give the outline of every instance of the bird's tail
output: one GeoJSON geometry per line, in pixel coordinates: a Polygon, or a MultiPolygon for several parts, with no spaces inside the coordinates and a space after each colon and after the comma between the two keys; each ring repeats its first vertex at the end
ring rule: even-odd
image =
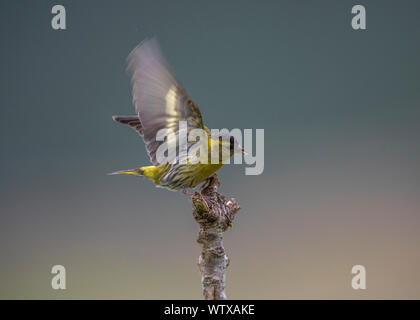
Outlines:
{"type": "Polygon", "coordinates": [[[114,172],[108,174],[111,175],[126,174],[138,176],[144,176],[150,178],[154,178],[157,172],[157,167],[153,166],[146,166],[144,167],[143,167],[132,169],[123,170],[114,172]]]}
{"type": "Polygon", "coordinates": [[[122,170],[110,173],[108,174],[111,175],[125,174],[136,175],[140,175],[140,176],[144,175],[144,170],[143,172],[142,168],[137,168],[133,169],[130,169],[122,170]]]}

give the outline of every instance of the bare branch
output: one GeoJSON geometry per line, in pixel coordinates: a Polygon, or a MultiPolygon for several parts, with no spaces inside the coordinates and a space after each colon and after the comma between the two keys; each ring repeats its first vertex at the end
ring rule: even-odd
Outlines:
{"type": "Polygon", "coordinates": [[[203,295],[206,300],[222,300],[226,299],[225,287],[226,271],[230,261],[225,253],[223,242],[223,233],[232,225],[235,215],[240,208],[234,197],[226,202],[226,197],[217,192],[220,185],[217,175],[215,173],[210,179],[208,186],[203,189],[201,193],[197,192],[191,197],[193,205],[193,215],[200,227],[199,233],[197,241],[201,246],[201,253],[199,257],[198,265],[202,275],[202,279],[203,295]]]}

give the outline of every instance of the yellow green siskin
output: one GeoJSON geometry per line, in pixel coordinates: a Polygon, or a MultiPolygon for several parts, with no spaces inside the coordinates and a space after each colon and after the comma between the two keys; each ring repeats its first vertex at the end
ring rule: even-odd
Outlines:
{"type": "MultiPolygon", "coordinates": [[[[185,121],[187,125],[187,134],[194,129],[204,129],[208,136],[208,149],[218,148],[221,155],[223,148],[231,157],[235,151],[245,153],[234,137],[222,135],[213,139],[210,131],[203,123],[200,110],[189,97],[186,91],[170,70],[169,66],[160,50],[156,39],[152,38],[141,43],[128,55],[128,65],[127,70],[131,77],[133,88],[133,102],[138,115],[126,116],[112,116],[115,121],[129,126],[135,129],[144,140],[148,154],[153,165],[132,169],[118,171],[111,174],[125,174],[148,177],[155,185],[172,190],[184,190],[195,187],[205,181],[224,165],[222,160],[217,163],[211,163],[210,151],[209,153],[208,163],[201,163],[191,164],[188,160],[184,164],[179,161],[173,161],[161,165],[157,160],[156,153],[163,141],[156,141],[156,135],[160,129],[169,129],[175,133],[178,140],[180,130],[179,125],[180,121],[185,121]]],[[[194,144],[189,143],[187,149],[193,148],[194,144]]]]}

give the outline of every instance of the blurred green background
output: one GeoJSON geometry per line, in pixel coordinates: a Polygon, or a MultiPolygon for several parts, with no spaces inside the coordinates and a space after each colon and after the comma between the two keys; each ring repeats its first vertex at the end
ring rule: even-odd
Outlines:
{"type": "Polygon", "coordinates": [[[0,1],[1,81],[0,250],[0,298],[17,299],[201,299],[196,221],[192,218],[190,200],[184,195],[156,188],[148,181],[134,177],[105,175],[109,172],[149,163],[142,140],[131,130],[111,121],[112,114],[133,114],[130,81],[125,72],[125,57],[145,37],[156,35],[167,58],[193,99],[197,102],[209,128],[265,128],[265,170],[261,176],[244,176],[244,166],[230,165],[220,171],[223,193],[237,198],[242,208],[232,229],[225,234],[225,246],[231,261],[227,276],[227,294],[230,299],[362,299],[420,299],[420,223],[419,146],[420,94],[420,25],[418,1],[191,1],[0,1]],[[367,31],[354,31],[350,26],[352,5],[364,4],[367,11],[367,31]],[[67,272],[67,291],[55,291],[50,286],[52,265],[63,264],[67,272]],[[67,31],[56,31],[51,28],[51,7],[62,3],[67,11],[67,31]],[[367,268],[367,291],[351,289],[351,268],[358,263],[367,268]]]}

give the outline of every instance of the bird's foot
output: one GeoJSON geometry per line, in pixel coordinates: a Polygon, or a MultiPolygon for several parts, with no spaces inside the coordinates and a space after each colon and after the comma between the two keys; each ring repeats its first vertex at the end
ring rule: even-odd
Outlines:
{"type": "Polygon", "coordinates": [[[217,174],[215,172],[213,175],[206,179],[204,183],[200,188],[200,192],[199,192],[201,197],[206,203],[208,207],[211,207],[213,202],[217,201],[217,194],[218,194],[217,190],[220,185],[217,174]]]}
{"type": "Polygon", "coordinates": [[[214,174],[205,180],[204,184],[200,187],[200,191],[205,191],[205,190],[210,188],[211,187],[216,187],[216,189],[220,186],[220,182],[219,181],[218,176],[215,172],[214,174]]]}
{"type": "Polygon", "coordinates": [[[209,186],[211,182],[211,177],[208,178],[204,180],[204,182],[200,187],[200,191],[203,190],[209,186]]]}
{"type": "Polygon", "coordinates": [[[195,194],[194,192],[191,192],[186,189],[187,188],[182,188],[181,191],[183,194],[191,196],[195,194]]]}

